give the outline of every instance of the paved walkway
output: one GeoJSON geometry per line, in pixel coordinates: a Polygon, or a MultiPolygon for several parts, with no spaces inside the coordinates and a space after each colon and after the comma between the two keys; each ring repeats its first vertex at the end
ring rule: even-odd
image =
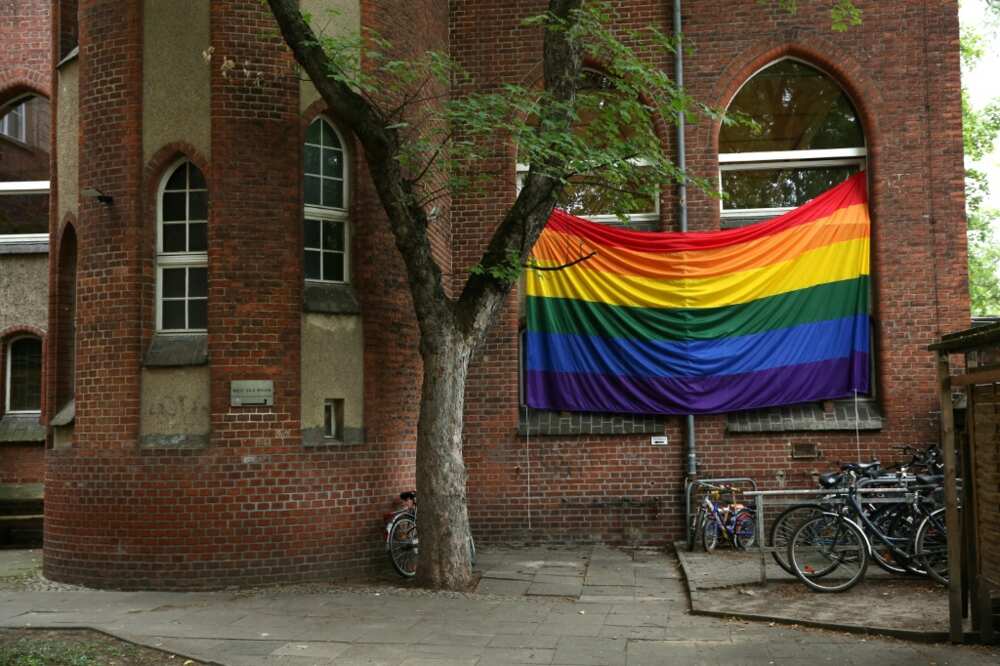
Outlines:
{"type": "MultiPolygon", "coordinates": [[[[555,664],[567,665],[760,664],[997,664],[1000,654],[980,648],[915,644],[791,627],[689,616],[686,595],[674,558],[652,553],[631,554],[608,548],[490,550],[481,554],[479,565],[484,575],[477,594],[450,594],[378,585],[348,587],[328,585],[297,586],[246,592],[188,593],[128,593],[59,588],[24,572],[0,586],[0,625],[18,627],[92,627],[141,643],[211,662],[233,666],[338,664],[434,665],[555,664]]],[[[0,551],[0,579],[6,554],[0,551]]]]}

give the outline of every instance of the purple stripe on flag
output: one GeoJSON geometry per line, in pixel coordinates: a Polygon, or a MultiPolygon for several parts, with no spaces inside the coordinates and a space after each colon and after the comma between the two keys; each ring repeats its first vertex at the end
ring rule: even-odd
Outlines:
{"type": "Polygon", "coordinates": [[[552,410],[661,414],[709,414],[848,397],[869,392],[869,360],[867,352],[856,352],[848,357],[776,368],[741,374],[710,377],[633,377],[617,375],[528,371],[526,379],[526,400],[529,407],[552,410]]]}

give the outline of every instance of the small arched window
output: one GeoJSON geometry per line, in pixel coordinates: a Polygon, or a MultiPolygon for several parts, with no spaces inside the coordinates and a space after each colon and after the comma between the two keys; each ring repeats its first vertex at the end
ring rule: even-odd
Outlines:
{"type": "Polygon", "coordinates": [[[722,227],[735,227],[773,217],[800,205],[864,168],[866,155],[865,139],[859,116],[849,97],[835,81],[814,67],[787,57],[765,67],[747,81],[729,104],[728,111],[741,113],[756,122],[756,129],[741,125],[728,125],[721,128],[719,140],[720,186],[724,196],[721,204],[722,227]]]}
{"type": "Polygon", "coordinates": [[[39,413],[41,405],[42,340],[34,336],[22,336],[11,339],[7,344],[5,383],[6,390],[5,413],[39,413]]]}
{"type": "Polygon", "coordinates": [[[331,123],[320,116],[311,123],[307,131],[304,149],[304,274],[306,280],[339,283],[349,282],[348,176],[343,139],[331,123]]]}
{"type": "Polygon", "coordinates": [[[207,216],[208,194],[205,179],[200,170],[188,160],[182,160],[169,170],[160,187],[157,211],[158,222],[157,247],[157,329],[166,332],[204,332],[207,327],[207,216]]]}

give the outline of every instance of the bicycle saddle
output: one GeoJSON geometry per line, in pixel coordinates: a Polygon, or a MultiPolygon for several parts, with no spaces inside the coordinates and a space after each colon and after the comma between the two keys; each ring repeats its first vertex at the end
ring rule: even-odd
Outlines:
{"type": "Polygon", "coordinates": [[[868,463],[846,463],[840,466],[843,471],[855,471],[861,474],[869,474],[877,472],[880,468],[881,464],[879,460],[874,460],[868,463]]]}
{"type": "Polygon", "coordinates": [[[943,481],[944,475],[931,475],[917,474],[916,477],[917,482],[922,485],[938,485],[943,481]]]}
{"type": "Polygon", "coordinates": [[[833,472],[820,474],[818,478],[819,484],[824,488],[832,488],[839,484],[843,476],[841,473],[833,472]]]}
{"type": "Polygon", "coordinates": [[[407,491],[400,494],[400,499],[405,501],[408,500],[416,500],[416,491],[407,491]]]}

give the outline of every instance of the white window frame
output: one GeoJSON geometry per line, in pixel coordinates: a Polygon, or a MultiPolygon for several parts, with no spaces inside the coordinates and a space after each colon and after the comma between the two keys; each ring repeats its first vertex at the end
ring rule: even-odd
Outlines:
{"type": "Polygon", "coordinates": [[[26,111],[27,97],[14,101],[14,102],[6,107],[6,111],[0,119],[0,134],[8,138],[22,143],[26,143],[27,115],[26,111]],[[10,117],[17,115],[20,121],[20,127],[19,134],[12,133],[10,129],[10,117]]]}
{"type": "MultiPolygon", "coordinates": [[[[326,115],[318,115],[310,124],[323,121],[335,134],[341,147],[343,169],[342,178],[342,194],[343,208],[337,208],[304,203],[302,219],[303,232],[306,219],[318,220],[322,223],[329,221],[342,223],[344,231],[343,272],[343,280],[332,280],[324,278],[304,278],[306,282],[320,284],[347,284],[351,282],[351,229],[349,212],[351,200],[350,176],[351,176],[349,155],[345,138],[336,125],[326,115]]],[[[304,256],[306,249],[321,252],[320,270],[322,275],[322,253],[331,251],[321,248],[306,247],[303,233],[303,276],[305,271],[304,256]]],[[[303,161],[302,180],[304,186],[306,174],[303,161]]],[[[319,146],[303,141],[303,156],[306,145],[319,146]]]]}
{"type": "MultiPolygon", "coordinates": [[[[660,222],[660,193],[658,188],[656,194],[653,198],[654,204],[654,210],[650,212],[633,213],[624,216],[631,222],[660,222]]],[[[603,224],[622,225],[622,220],[616,214],[600,214],[579,217],[594,222],[603,224]]],[[[529,164],[518,162],[516,166],[516,191],[520,193],[525,179],[530,168],[529,164]]],[[[649,165],[648,160],[638,158],[628,161],[634,165],[640,167],[649,165]]]]}
{"type": "MultiPolygon", "coordinates": [[[[4,385],[5,389],[4,394],[4,414],[19,415],[35,415],[40,414],[40,405],[38,410],[13,410],[11,407],[12,388],[13,388],[11,377],[12,372],[13,356],[12,350],[15,343],[21,340],[37,340],[42,346],[42,353],[44,356],[44,347],[42,339],[38,336],[29,334],[24,334],[13,337],[7,340],[4,347],[5,355],[5,381],[4,385]]],[[[44,360],[40,369],[39,384],[42,380],[41,373],[44,372],[44,360]]]]}
{"type": "MultiPolygon", "coordinates": [[[[165,170],[157,191],[156,226],[157,233],[156,244],[156,286],[155,303],[156,333],[166,335],[177,334],[207,333],[207,328],[163,329],[162,315],[163,311],[163,270],[171,268],[208,268],[208,250],[202,252],[173,252],[167,253],[163,251],[163,201],[167,182],[177,169],[189,161],[194,168],[198,167],[186,157],[182,157],[165,170]]],[[[202,221],[186,219],[185,224],[202,221]]],[[[185,305],[185,320],[187,324],[188,313],[185,305]]],[[[190,300],[186,293],[184,299],[185,304],[190,300]]],[[[208,197],[208,189],[206,180],[206,200],[208,197]]],[[[188,187],[185,192],[202,190],[192,190],[188,187]]],[[[185,290],[189,281],[185,279],[185,290]]],[[[207,231],[208,220],[205,221],[207,231]]]]}

